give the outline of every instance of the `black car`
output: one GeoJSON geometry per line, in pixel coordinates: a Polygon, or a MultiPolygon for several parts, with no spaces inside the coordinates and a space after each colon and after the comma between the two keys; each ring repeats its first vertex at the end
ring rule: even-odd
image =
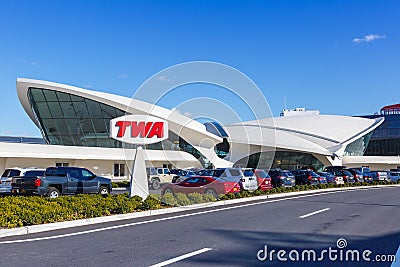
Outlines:
{"type": "Polygon", "coordinates": [[[295,186],[295,178],[293,174],[290,171],[286,170],[275,169],[271,169],[268,173],[270,175],[272,182],[273,187],[282,187],[280,186],[289,187],[295,186]]]}
{"type": "MultiPolygon", "coordinates": [[[[317,185],[321,182],[319,180],[321,177],[313,171],[311,170],[292,170],[291,172],[295,177],[296,185],[317,185]]],[[[326,184],[326,179],[324,179],[325,181],[326,184]]]]}

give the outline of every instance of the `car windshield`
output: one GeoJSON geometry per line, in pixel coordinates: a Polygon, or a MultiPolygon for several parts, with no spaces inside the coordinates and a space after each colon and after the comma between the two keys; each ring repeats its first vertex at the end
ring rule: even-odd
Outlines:
{"type": "Polygon", "coordinates": [[[318,174],[314,173],[316,172],[311,171],[308,173],[312,176],[318,176],[318,174]]]}

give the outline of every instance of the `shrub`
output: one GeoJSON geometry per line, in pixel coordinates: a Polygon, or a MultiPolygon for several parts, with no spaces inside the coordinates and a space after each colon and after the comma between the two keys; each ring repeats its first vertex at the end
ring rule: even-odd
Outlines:
{"type": "Polygon", "coordinates": [[[164,194],[161,199],[161,202],[168,206],[172,206],[173,207],[178,205],[176,204],[178,204],[176,199],[173,194],[169,193],[165,194],[164,194]]]}
{"type": "Polygon", "coordinates": [[[140,210],[152,210],[161,208],[161,199],[160,195],[151,195],[147,197],[146,200],[143,201],[140,206],[140,210]]]}
{"type": "Polygon", "coordinates": [[[177,204],[180,206],[186,206],[191,204],[191,202],[187,196],[185,194],[181,193],[177,193],[175,196],[177,201],[177,204]]]}
{"type": "Polygon", "coordinates": [[[214,196],[210,194],[204,194],[203,197],[203,202],[207,203],[208,202],[215,202],[216,200],[214,196]]]}
{"type": "Polygon", "coordinates": [[[203,197],[200,193],[190,193],[189,192],[188,197],[191,203],[195,204],[199,204],[204,202],[203,197]]]}

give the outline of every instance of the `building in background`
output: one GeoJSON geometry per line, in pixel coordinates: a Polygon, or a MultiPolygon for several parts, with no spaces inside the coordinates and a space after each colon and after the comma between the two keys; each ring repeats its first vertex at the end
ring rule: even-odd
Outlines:
{"type": "Polygon", "coordinates": [[[400,168],[400,104],[396,104],[383,107],[378,114],[363,116],[360,117],[373,119],[384,118],[384,122],[372,132],[368,138],[368,144],[363,155],[352,155],[356,157],[349,157],[344,159],[345,164],[352,166],[368,166],[374,169],[380,169],[384,170],[392,168],[400,168]]]}

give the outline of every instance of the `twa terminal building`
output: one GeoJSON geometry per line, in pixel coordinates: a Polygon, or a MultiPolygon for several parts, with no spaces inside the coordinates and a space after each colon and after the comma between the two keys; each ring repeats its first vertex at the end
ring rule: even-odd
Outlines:
{"type": "Polygon", "coordinates": [[[44,141],[40,142],[0,142],[0,171],[12,167],[82,166],[90,169],[96,173],[116,180],[128,178],[129,172],[137,145],[124,143],[112,137],[111,120],[127,115],[148,115],[167,122],[167,138],[157,143],[143,145],[146,166],[174,168],[203,168],[236,167],[297,169],[306,166],[319,170],[332,165],[363,166],[367,165],[372,168],[387,169],[400,166],[399,156],[375,157],[363,156],[373,133],[385,120],[382,116],[367,118],[345,116],[325,115],[303,112],[277,117],[226,125],[221,125],[216,122],[201,123],[174,111],[142,101],[116,95],[88,90],[51,82],[19,78],[17,82],[17,91],[19,99],[26,113],[41,131],[44,141]]]}

